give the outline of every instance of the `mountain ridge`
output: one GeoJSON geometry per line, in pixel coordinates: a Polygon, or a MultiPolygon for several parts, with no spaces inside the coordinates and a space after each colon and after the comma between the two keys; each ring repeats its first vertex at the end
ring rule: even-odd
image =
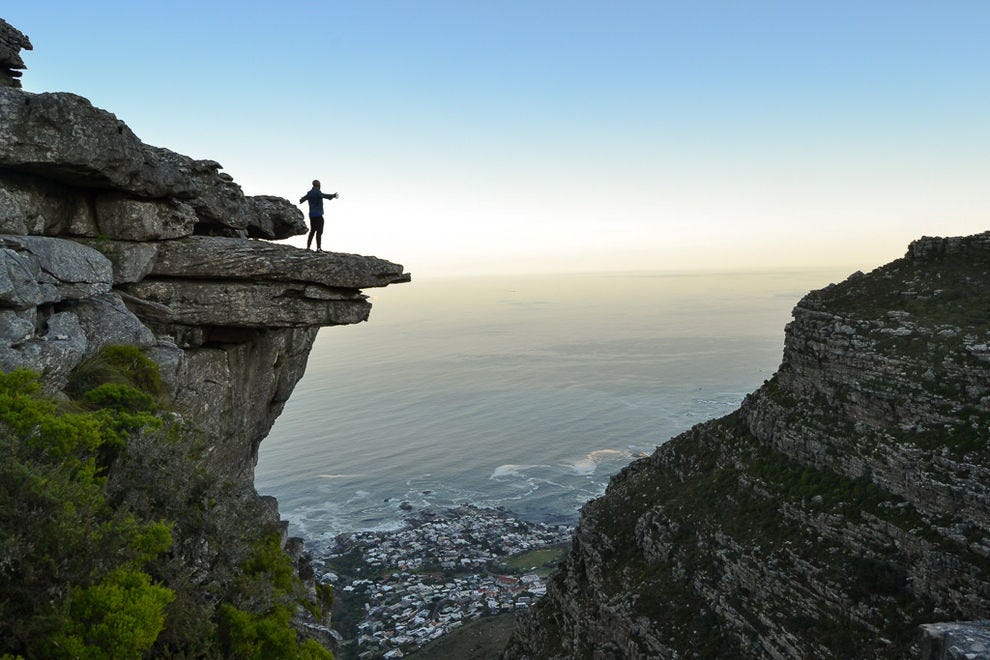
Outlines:
{"type": "Polygon", "coordinates": [[[968,637],[978,649],[990,610],[990,315],[990,234],[965,237],[923,238],[912,243],[904,259],[808,294],[799,302],[787,327],[783,360],[778,372],[728,416],[696,426],[617,474],[603,497],[584,506],[569,557],[542,601],[519,624],[504,657],[892,657],[954,657],[946,649],[966,647],[968,637]],[[955,620],[972,622],[955,625],[924,625],[955,620]]]}

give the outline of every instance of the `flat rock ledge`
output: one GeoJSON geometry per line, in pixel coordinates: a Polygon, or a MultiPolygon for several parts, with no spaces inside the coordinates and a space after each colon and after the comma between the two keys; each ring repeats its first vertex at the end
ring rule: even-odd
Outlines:
{"type": "Polygon", "coordinates": [[[195,345],[204,341],[199,333],[187,331],[198,326],[264,329],[268,328],[313,327],[357,323],[368,319],[370,304],[360,290],[408,281],[410,277],[400,265],[377,258],[344,253],[316,252],[263,241],[220,237],[191,236],[180,240],[139,243],[109,240],[86,240],[85,244],[104,255],[113,265],[113,278],[130,309],[157,330],[180,340],[180,345],[195,345]]]}

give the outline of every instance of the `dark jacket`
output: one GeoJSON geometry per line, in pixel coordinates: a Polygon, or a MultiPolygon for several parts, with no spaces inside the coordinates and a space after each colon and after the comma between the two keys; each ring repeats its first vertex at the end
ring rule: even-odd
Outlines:
{"type": "Polygon", "coordinates": [[[309,217],[322,217],[324,213],[323,206],[323,199],[333,199],[335,194],[324,194],[318,188],[313,188],[300,199],[300,203],[306,200],[309,204],[309,217]]]}

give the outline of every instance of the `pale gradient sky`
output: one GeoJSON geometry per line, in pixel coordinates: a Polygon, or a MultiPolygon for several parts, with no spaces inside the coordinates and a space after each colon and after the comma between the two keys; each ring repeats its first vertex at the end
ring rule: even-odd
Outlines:
{"type": "Polygon", "coordinates": [[[29,91],[75,91],[124,120],[145,142],[221,163],[248,194],[277,194],[297,201],[314,177],[342,197],[328,205],[327,248],[387,257],[419,275],[489,272],[722,269],[838,265],[867,270],[902,255],[908,242],[917,236],[967,234],[990,229],[990,2],[841,1],[815,2],[736,0],[689,2],[473,1],[235,2],[176,0],[162,3],[37,0],[6,4],[0,15],[32,39],[23,86],[29,91]]]}

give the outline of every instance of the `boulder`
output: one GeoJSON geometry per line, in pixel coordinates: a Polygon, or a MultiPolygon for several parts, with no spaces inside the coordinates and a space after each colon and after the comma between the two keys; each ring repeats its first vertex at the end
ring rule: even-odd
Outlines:
{"type": "Polygon", "coordinates": [[[22,310],[0,309],[0,345],[19,345],[20,343],[29,339],[34,335],[35,327],[34,321],[24,317],[29,316],[22,310]]]}
{"type": "Polygon", "coordinates": [[[253,238],[272,239],[284,238],[288,236],[306,234],[308,230],[303,214],[294,204],[283,198],[272,196],[253,196],[247,198],[249,205],[251,217],[248,227],[248,235],[253,238]]]}
{"type": "Polygon", "coordinates": [[[113,114],[94,107],[86,98],[68,93],[52,93],[34,94],[11,88],[0,88],[0,133],[6,138],[0,142],[0,167],[19,172],[30,173],[75,186],[124,190],[151,197],[163,197],[182,185],[182,173],[177,162],[166,165],[146,160],[146,148],[129,128],[113,114]]]}
{"type": "Polygon", "coordinates": [[[43,391],[50,394],[60,391],[65,387],[70,373],[82,360],[86,352],[87,342],[85,334],[75,315],[68,312],[60,312],[48,318],[45,335],[9,344],[0,341],[0,371],[9,371],[20,368],[32,370],[41,374],[41,383],[43,391]]]}
{"type": "Polygon", "coordinates": [[[113,279],[114,285],[126,284],[140,281],[149,274],[157,254],[157,244],[125,241],[117,241],[102,239],[79,239],[79,242],[98,251],[111,261],[113,272],[113,279]]]}
{"type": "Polygon", "coordinates": [[[66,308],[75,314],[87,338],[86,356],[93,355],[105,346],[125,344],[148,349],[157,343],[153,334],[124,304],[119,295],[111,293],[85,299],[72,304],[66,308]]]}
{"type": "Polygon", "coordinates": [[[43,302],[42,291],[34,275],[35,267],[29,257],[7,248],[0,248],[0,306],[18,309],[32,308],[43,302]]]}
{"type": "Polygon", "coordinates": [[[108,259],[94,249],[73,241],[48,237],[0,235],[0,246],[16,252],[26,258],[32,269],[32,275],[42,291],[42,302],[56,302],[66,299],[77,299],[109,292],[113,281],[112,267],[108,259]]]}

